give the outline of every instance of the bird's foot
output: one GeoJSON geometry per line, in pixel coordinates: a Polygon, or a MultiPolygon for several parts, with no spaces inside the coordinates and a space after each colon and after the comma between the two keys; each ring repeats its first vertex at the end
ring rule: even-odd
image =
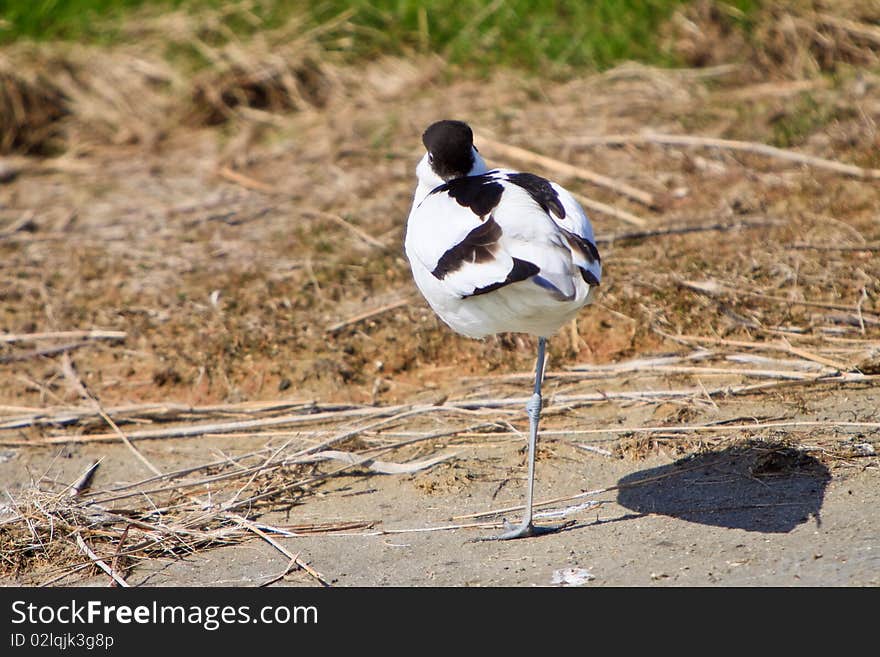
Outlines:
{"type": "Polygon", "coordinates": [[[506,521],[504,522],[505,530],[503,533],[496,536],[474,538],[471,542],[479,542],[505,540],[532,537],[556,532],[567,528],[575,524],[574,519],[560,524],[550,525],[536,525],[531,522],[523,523],[515,527],[506,521]]]}

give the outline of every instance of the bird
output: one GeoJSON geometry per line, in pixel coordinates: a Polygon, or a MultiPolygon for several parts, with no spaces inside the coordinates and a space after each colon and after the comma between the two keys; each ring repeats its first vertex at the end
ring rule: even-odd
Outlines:
{"type": "Polygon", "coordinates": [[[541,391],[547,340],[592,301],[601,280],[601,262],[591,222],[572,194],[560,185],[536,174],[500,168],[489,169],[476,147],[472,129],[465,121],[446,119],[432,123],[421,136],[425,151],[416,167],[417,184],[406,226],[404,246],[415,284],[433,311],[455,332],[474,339],[507,332],[530,334],[538,338],[533,392],[525,406],[529,421],[527,486],[524,517],[516,527],[507,523],[502,534],[477,540],[508,540],[558,531],[562,527],[533,524],[535,457],[542,403],[541,391]]]}

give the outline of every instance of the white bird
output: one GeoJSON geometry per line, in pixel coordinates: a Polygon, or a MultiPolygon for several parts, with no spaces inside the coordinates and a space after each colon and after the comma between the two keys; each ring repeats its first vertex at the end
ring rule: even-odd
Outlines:
{"type": "Polygon", "coordinates": [[[443,120],[430,125],[421,138],[427,151],[416,168],[418,182],[407,224],[405,247],[416,285],[437,315],[456,332],[476,339],[499,332],[521,332],[539,337],[534,392],[526,406],[530,426],[525,514],[521,523],[493,539],[510,539],[558,530],[532,524],[535,453],[542,401],[541,392],[547,338],[575,316],[582,307],[590,302],[601,279],[601,264],[589,218],[571,194],[561,186],[536,175],[501,169],[488,169],[474,144],[472,129],[463,121],[443,120]]]}

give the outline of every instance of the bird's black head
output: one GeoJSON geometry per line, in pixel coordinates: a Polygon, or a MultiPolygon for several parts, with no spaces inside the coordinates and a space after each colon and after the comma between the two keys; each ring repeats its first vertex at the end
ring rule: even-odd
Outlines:
{"type": "Polygon", "coordinates": [[[468,175],[475,163],[473,153],[473,133],[470,127],[464,122],[455,120],[443,120],[430,125],[423,135],[422,140],[430,156],[430,163],[433,170],[445,181],[468,175]]]}

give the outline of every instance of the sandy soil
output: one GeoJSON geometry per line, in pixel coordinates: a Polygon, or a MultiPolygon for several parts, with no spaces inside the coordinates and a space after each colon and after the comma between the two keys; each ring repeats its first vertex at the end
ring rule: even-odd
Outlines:
{"type": "MultiPolygon", "coordinates": [[[[221,460],[263,449],[255,463],[277,450],[306,449],[354,427],[356,433],[333,448],[402,463],[448,454],[444,462],[410,474],[376,474],[363,465],[331,474],[338,462],[287,465],[266,475],[230,479],[105,503],[103,508],[180,530],[202,504],[212,542],[127,555],[119,571],[134,585],[319,585],[364,586],[408,585],[827,585],[880,585],[880,487],[877,368],[880,346],[878,185],[865,180],[743,152],[636,145],[584,145],[584,138],[651,130],[767,140],[803,96],[831,110],[853,102],[862,112],[830,114],[802,135],[799,150],[872,167],[873,120],[880,120],[880,81],[870,77],[830,90],[762,86],[715,77],[631,67],[561,85],[503,75],[479,83],[446,81],[434,63],[420,68],[382,62],[364,73],[364,86],[324,108],[285,116],[280,128],[175,130],[157,146],[85,144],[78,155],[24,168],[0,186],[0,331],[10,334],[97,328],[125,332],[124,339],[10,340],[0,346],[0,477],[8,497],[2,516],[47,520],[31,502],[36,489],[53,496],[100,458],[93,492],[147,480],[152,474],[96,412],[97,399],[151,465],[163,473],[219,461],[185,480],[235,470],[221,460]],[[559,178],[573,190],[640,216],[646,225],[592,211],[607,273],[598,302],[551,342],[536,498],[574,523],[557,534],[513,542],[477,542],[520,511],[472,517],[522,503],[525,455],[521,404],[492,405],[527,395],[534,341],[512,335],[474,342],[451,334],[416,295],[401,248],[422,127],[442,115],[466,118],[483,134],[604,173],[650,192],[658,201],[652,209],[617,193],[482,149],[493,161],[559,178]],[[323,425],[201,432],[195,437],[137,438],[138,430],[277,416],[280,410],[252,411],[246,404],[275,401],[322,404],[329,417],[323,425]],[[238,513],[254,522],[300,534],[272,539],[311,568],[286,570],[290,556],[217,514],[217,505],[254,494],[263,498],[238,513]],[[367,429],[338,410],[426,407],[442,410],[367,429]],[[159,416],[147,403],[214,409],[159,416]],[[89,411],[79,422],[61,419],[71,408],[89,411]],[[626,363],[662,357],[678,360],[631,367],[626,363]]],[[[89,565],[61,530],[44,546],[21,520],[1,527],[3,583],[107,584],[107,576],[89,565]]],[[[98,555],[110,561],[117,552],[124,523],[87,535],[98,555]]]]}

